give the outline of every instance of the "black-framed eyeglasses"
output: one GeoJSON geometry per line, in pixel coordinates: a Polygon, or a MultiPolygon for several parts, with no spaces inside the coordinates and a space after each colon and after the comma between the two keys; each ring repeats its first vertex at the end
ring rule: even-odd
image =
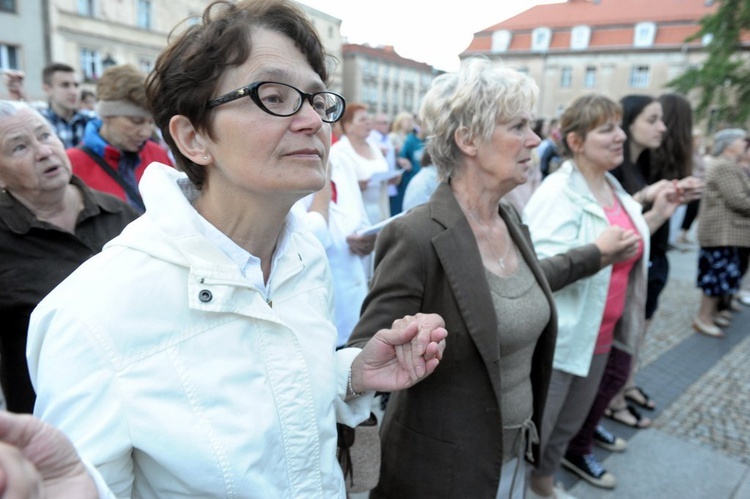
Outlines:
{"type": "Polygon", "coordinates": [[[207,103],[209,108],[213,108],[222,104],[233,101],[246,96],[250,98],[260,109],[273,116],[286,117],[296,114],[302,107],[305,101],[309,102],[314,110],[319,114],[322,120],[327,123],[333,123],[341,119],[346,106],[345,98],[335,92],[325,91],[310,93],[306,93],[288,84],[266,81],[255,82],[211,100],[207,103]]]}

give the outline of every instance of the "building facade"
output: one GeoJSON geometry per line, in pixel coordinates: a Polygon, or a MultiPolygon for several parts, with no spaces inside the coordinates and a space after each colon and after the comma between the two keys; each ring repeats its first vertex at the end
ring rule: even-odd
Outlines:
{"type": "Polygon", "coordinates": [[[604,93],[615,99],[634,93],[657,95],[669,91],[665,84],[691,67],[702,64],[706,57],[705,47],[710,41],[710,36],[689,42],[685,40],[699,31],[701,18],[716,11],[712,0],[569,0],[563,3],[536,6],[518,15],[475,34],[470,46],[460,55],[461,59],[476,56],[482,56],[511,65],[533,77],[539,85],[540,93],[535,112],[541,117],[558,116],[569,102],[582,93],[594,91],[604,93]]]}
{"type": "Polygon", "coordinates": [[[329,56],[329,80],[328,84],[330,90],[341,93],[343,92],[343,71],[342,40],[340,31],[342,20],[303,4],[299,4],[310,19],[318,34],[329,56]]]}
{"type": "Polygon", "coordinates": [[[427,92],[433,78],[439,73],[430,65],[402,57],[396,53],[393,47],[371,47],[367,45],[344,44],[342,49],[343,53],[343,94],[348,101],[367,104],[371,113],[382,112],[392,118],[401,111],[417,113],[423,97],[427,92]]]}
{"type": "MultiPolygon", "coordinates": [[[[20,70],[26,72],[24,86],[28,98],[32,100],[43,100],[41,73],[41,68],[47,63],[48,57],[45,47],[48,46],[46,33],[42,28],[42,20],[45,14],[45,0],[0,0],[0,73],[6,70],[20,70]],[[38,68],[38,71],[30,70],[28,68],[38,68]]],[[[6,89],[3,84],[0,88],[0,98],[8,98],[6,89]]]]}
{"type": "MultiPolygon", "coordinates": [[[[94,89],[97,79],[109,65],[131,64],[146,72],[151,71],[158,56],[165,47],[170,33],[196,22],[210,0],[0,0],[0,69],[17,69],[26,72],[25,90],[29,100],[44,101],[41,77],[42,68],[50,62],[66,63],[77,69],[84,88],[94,89]]],[[[341,61],[340,20],[314,9],[300,4],[315,25],[328,52],[335,57],[331,61],[341,61]]],[[[341,92],[343,71],[340,64],[331,63],[331,86],[341,92]]],[[[0,98],[8,97],[4,86],[0,91],[0,98]]]]}

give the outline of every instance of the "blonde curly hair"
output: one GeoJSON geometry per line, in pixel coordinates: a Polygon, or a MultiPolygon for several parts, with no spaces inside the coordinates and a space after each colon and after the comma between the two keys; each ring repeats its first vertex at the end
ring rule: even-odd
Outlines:
{"type": "Polygon", "coordinates": [[[454,137],[457,130],[464,127],[468,130],[469,138],[480,137],[485,140],[489,140],[498,122],[506,122],[524,112],[531,110],[536,100],[539,88],[532,78],[502,64],[493,63],[484,58],[474,58],[466,61],[457,72],[443,74],[434,79],[430,89],[424,98],[420,112],[421,121],[426,134],[426,149],[430,154],[441,178],[448,179],[460,163],[463,154],[456,144],[454,137]]]}

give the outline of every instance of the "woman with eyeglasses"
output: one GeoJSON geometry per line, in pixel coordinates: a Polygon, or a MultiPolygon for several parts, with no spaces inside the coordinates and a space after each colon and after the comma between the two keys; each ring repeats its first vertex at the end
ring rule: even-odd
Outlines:
{"type": "MultiPolygon", "coordinates": [[[[337,421],[353,426],[369,417],[373,392],[405,389],[434,371],[442,354],[446,333],[440,316],[425,314],[398,319],[379,331],[362,349],[335,349],[330,271],[323,249],[290,209],[297,200],[324,187],[332,123],[340,119],[346,105],[342,97],[326,90],[327,68],[324,49],[308,18],[288,0],[259,0],[236,3],[216,2],[207,7],[201,23],[191,25],[166,48],[149,79],[146,90],[153,114],[183,173],[160,164],[149,165],[140,184],[147,211],[104,250],[48,296],[32,316],[28,354],[31,377],[37,390],[36,416],[58,427],[71,439],[100,486],[118,497],[345,497],[343,474],[336,459],[337,421]]],[[[0,433],[17,419],[0,418],[0,433]]]]}

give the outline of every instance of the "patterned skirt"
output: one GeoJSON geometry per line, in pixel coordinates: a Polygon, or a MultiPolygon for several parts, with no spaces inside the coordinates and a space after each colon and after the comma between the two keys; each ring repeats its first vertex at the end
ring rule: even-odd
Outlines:
{"type": "Polygon", "coordinates": [[[706,296],[716,297],[735,294],[739,289],[742,277],[747,267],[748,248],[728,247],[707,247],[700,249],[699,255],[697,284],[706,296]]]}

